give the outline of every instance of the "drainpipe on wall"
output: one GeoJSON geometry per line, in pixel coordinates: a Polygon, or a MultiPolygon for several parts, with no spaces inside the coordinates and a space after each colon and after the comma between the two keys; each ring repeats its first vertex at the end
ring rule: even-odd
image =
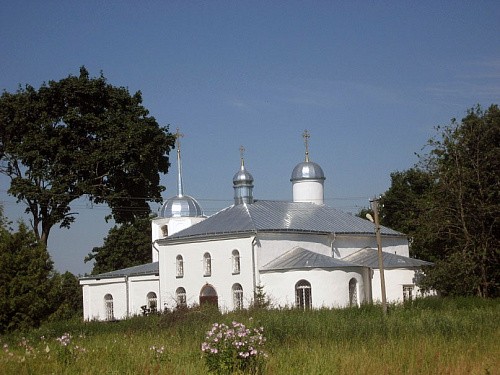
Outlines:
{"type": "Polygon", "coordinates": [[[333,245],[336,239],[336,235],[333,231],[329,236],[331,239],[331,245],[330,243],[331,248],[331,252],[332,258],[335,258],[335,253],[333,245]]]}
{"type": "Polygon", "coordinates": [[[152,247],[158,254],[158,261],[159,259],[159,250],[156,246],[155,243],[156,245],[157,240],[156,240],[152,242],[152,247]]]}
{"type": "Polygon", "coordinates": [[[129,280],[127,275],[125,275],[126,293],[126,316],[128,319],[130,315],[129,308],[129,280]]]}
{"type": "Polygon", "coordinates": [[[159,255],[159,250],[156,246],[155,243],[156,245],[157,240],[156,240],[152,242],[152,246],[156,251],[159,255]]]}
{"type": "MultiPolygon", "coordinates": [[[[164,308],[161,302],[162,302],[161,285],[161,281],[159,276],[157,277],[159,277],[158,282],[158,287],[157,306],[157,311],[162,311],[165,309],[164,308]]],[[[157,240],[156,240],[152,242],[152,246],[154,250],[158,253],[158,263],[159,261],[159,250],[156,246],[156,244],[157,240]]],[[[161,273],[160,272],[160,266],[158,269],[158,275],[161,273]]]]}
{"type": "Polygon", "coordinates": [[[257,242],[256,236],[255,235],[252,241],[252,259],[253,277],[253,290],[254,298],[255,300],[256,292],[256,273],[257,271],[255,263],[255,246],[257,242]]]}

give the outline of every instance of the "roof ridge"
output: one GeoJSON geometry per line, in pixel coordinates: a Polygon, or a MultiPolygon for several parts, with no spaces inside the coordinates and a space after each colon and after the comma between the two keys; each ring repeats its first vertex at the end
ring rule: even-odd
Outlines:
{"type": "Polygon", "coordinates": [[[255,203],[243,203],[245,210],[247,214],[250,219],[251,223],[252,223],[253,231],[257,232],[257,227],[255,223],[255,221],[252,215],[248,206],[255,203]]]}

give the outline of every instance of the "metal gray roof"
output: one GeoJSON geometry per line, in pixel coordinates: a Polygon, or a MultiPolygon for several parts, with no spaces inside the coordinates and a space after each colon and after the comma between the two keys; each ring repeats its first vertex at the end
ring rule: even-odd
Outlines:
{"type": "Polygon", "coordinates": [[[96,275],[82,277],[81,279],[93,279],[108,278],[128,276],[154,275],[159,273],[159,262],[152,262],[154,263],[149,263],[122,269],[104,273],[96,275]]]}
{"type": "MultiPolygon", "coordinates": [[[[384,268],[412,268],[424,266],[433,265],[433,263],[421,260],[385,252],[382,252],[384,268]]],[[[351,262],[375,269],[379,269],[378,258],[378,249],[364,248],[355,253],[343,258],[343,260],[351,262]]]]}
{"type": "MultiPolygon", "coordinates": [[[[222,210],[203,221],[160,241],[161,242],[190,237],[204,237],[225,234],[267,232],[271,231],[284,232],[333,233],[340,234],[374,234],[374,225],[369,221],[325,205],[319,205],[307,202],[266,201],[262,200],[249,204],[234,205],[222,210]]],[[[385,227],[381,227],[381,235],[405,236],[403,234],[385,227]]]]}
{"type": "Polygon", "coordinates": [[[300,247],[294,247],[294,248],[273,260],[262,267],[260,271],[270,271],[281,270],[300,269],[329,268],[359,267],[359,265],[343,260],[333,258],[333,257],[313,252],[300,247]]]}

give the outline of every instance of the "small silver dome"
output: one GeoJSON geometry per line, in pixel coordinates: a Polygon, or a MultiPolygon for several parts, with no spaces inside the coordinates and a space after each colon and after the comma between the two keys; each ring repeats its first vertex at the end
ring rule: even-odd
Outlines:
{"type": "Polygon", "coordinates": [[[247,171],[243,163],[242,164],[239,171],[234,175],[233,180],[233,184],[236,185],[247,183],[248,184],[252,184],[254,180],[252,175],[247,171]]]}
{"type": "Polygon", "coordinates": [[[195,199],[190,196],[186,195],[182,195],[169,198],[165,201],[160,210],[160,217],[166,218],[177,217],[199,217],[203,216],[203,212],[200,205],[195,199]]]}
{"type": "Polygon", "coordinates": [[[241,163],[239,171],[234,175],[233,179],[234,199],[235,205],[246,203],[249,204],[253,203],[253,176],[246,170],[243,157],[241,157],[241,163]]]}
{"type": "Polygon", "coordinates": [[[290,181],[307,180],[325,180],[324,172],[320,166],[316,163],[309,161],[305,161],[296,165],[292,172],[290,181]]]}

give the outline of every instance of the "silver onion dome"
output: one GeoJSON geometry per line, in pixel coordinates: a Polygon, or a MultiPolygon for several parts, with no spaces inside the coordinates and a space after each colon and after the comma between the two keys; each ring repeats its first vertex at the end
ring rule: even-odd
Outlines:
{"type": "Polygon", "coordinates": [[[243,155],[244,149],[242,145],[240,148],[241,157],[241,161],[240,168],[236,174],[233,177],[234,201],[236,205],[244,203],[250,204],[253,203],[253,176],[246,169],[244,163],[243,155]]]}
{"type": "Polygon", "coordinates": [[[238,172],[234,175],[233,180],[233,184],[235,185],[248,184],[252,184],[254,180],[252,175],[246,169],[243,163],[243,161],[238,172]]]}
{"type": "Polygon", "coordinates": [[[165,201],[160,210],[160,217],[166,218],[179,217],[199,217],[203,216],[203,212],[200,205],[195,199],[188,195],[182,195],[169,198],[165,201]]]}
{"type": "Polygon", "coordinates": [[[309,161],[305,161],[296,165],[292,172],[290,181],[311,180],[325,180],[324,172],[321,167],[317,163],[309,161]]]}

